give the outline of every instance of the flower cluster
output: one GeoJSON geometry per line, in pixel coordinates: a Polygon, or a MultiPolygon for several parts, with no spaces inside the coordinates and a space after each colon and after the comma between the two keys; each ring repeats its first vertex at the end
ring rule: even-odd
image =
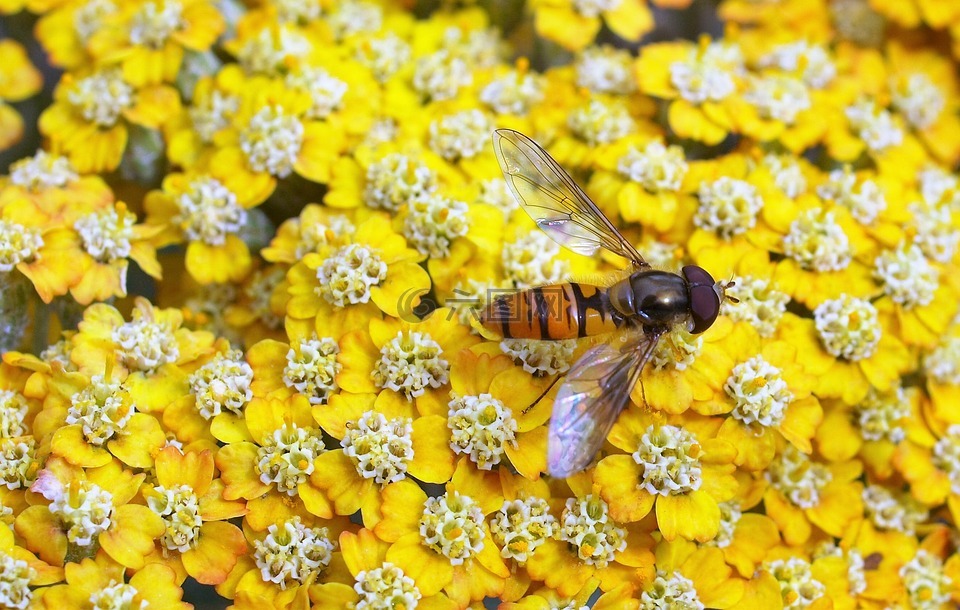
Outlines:
{"type": "MultiPolygon", "coordinates": [[[[510,4],[517,14],[491,14],[474,2],[400,3],[386,0],[49,2],[5,0],[0,13],[35,12],[37,42],[61,75],[36,124],[44,148],[8,166],[0,188],[0,607],[188,608],[194,582],[238,608],[473,608],[496,599],[502,608],[943,607],[960,600],[960,272],[960,12],[949,3],[800,0],[721,0],[722,37],[641,43],[683,1],[614,0],[532,0],[510,4]],[[526,214],[557,203],[536,184],[506,183],[490,139],[496,128],[516,129],[542,144],[653,267],[672,272],[697,264],[727,287],[721,314],[706,332],[692,335],[681,323],[661,336],[632,387],[606,387],[581,358],[600,355],[609,374],[608,336],[537,342],[519,331],[559,327],[545,291],[531,291],[525,323],[482,329],[477,314],[505,292],[576,282],[586,299],[625,277],[623,261],[607,251],[588,258],[566,248],[583,237],[526,214]],[[585,394],[622,391],[628,404],[618,413],[579,412],[569,425],[607,436],[586,469],[564,478],[550,476],[551,407],[570,375],[585,394]]],[[[17,44],[0,44],[0,150],[24,130],[10,106],[37,92],[42,80],[17,44]]]]}

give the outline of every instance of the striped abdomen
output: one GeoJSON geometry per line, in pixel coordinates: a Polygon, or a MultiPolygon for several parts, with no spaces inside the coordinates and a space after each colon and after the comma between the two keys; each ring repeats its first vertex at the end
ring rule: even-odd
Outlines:
{"type": "Polygon", "coordinates": [[[497,296],[484,310],[481,316],[481,322],[485,328],[506,338],[541,339],[556,340],[577,338],[613,332],[623,324],[625,318],[612,307],[605,288],[580,283],[563,283],[534,288],[497,296]]]}

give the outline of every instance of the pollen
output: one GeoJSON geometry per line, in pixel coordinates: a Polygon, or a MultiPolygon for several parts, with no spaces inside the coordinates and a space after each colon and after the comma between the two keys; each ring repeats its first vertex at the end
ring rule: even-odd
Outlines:
{"type": "Polygon", "coordinates": [[[237,196],[216,179],[208,177],[202,177],[191,181],[186,190],[177,200],[179,212],[173,219],[174,223],[180,226],[186,238],[191,241],[198,241],[211,246],[221,246],[225,243],[227,235],[238,234],[247,223],[247,211],[237,203],[237,196]]]}
{"type": "Polygon", "coordinates": [[[422,596],[413,579],[405,574],[402,569],[389,562],[384,562],[381,567],[368,570],[362,570],[357,574],[354,588],[360,599],[352,605],[355,610],[415,610],[422,596]]]}
{"type": "Polygon", "coordinates": [[[663,570],[657,570],[657,575],[651,584],[641,593],[639,610],[703,610],[706,606],[700,601],[692,580],[688,579],[678,572],[673,572],[669,574],[663,570]]]}
{"type": "Polygon", "coordinates": [[[635,131],[635,124],[625,105],[619,102],[605,102],[594,97],[585,105],[573,109],[568,116],[567,124],[573,133],[592,146],[610,143],[635,131]]]}
{"type": "Polygon", "coordinates": [[[727,313],[732,320],[747,322],[756,329],[762,337],[770,337],[775,333],[786,310],[786,306],[790,299],[789,295],[777,289],[769,279],[746,277],[737,277],[734,285],[728,291],[728,295],[738,299],[739,303],[737,307],[730,309],[727,313]]]}
{"type": "Polygon", "coordinates": [[[381,284],[387,274],[387,265],[383,262],[375,249],[359,244],[349,244],[336,249],[316,271],[318,282],[317,293],[337,308],[353,304],[366,303],[370,300],[370,288],[381,284]]]}
{"type": "Polygon", "coordinates": [[[268,485],[275,482],[277,490],[290,496],[296,495],[298,486],[306,482],[309,476],[314,470],[314,460],[326,449],[319,429],[300,427],[292,423],[284,423],[282,427],[263,439],[257,453],[257,468],[261,482],[268,485]]]}
{"type": "Polygon", "coordinates": [[[892,146],[899,145],[903,139],[903,131],[889,111],[878,106],[875,101],[863,99],[846,108],[845,112],[851,128],[873,153],[880,153],[892,146]]]}
{"type": "Polygon", "coordinates": [[[5,552],[0,551],[0,603],[3,607],[18,610],[25,610],[31,606],[32,594],[30,583],[37,575],[36,570],[29,565],[25,560],[15,558],[5,552]]]}
{"type": "Polygon", "coordinates": [[[825,301],[814,309],[815,325],[825,350],[833,356],[855,362],[872,356],[880,340],[882,331],[880,325],[876,308],[867,300],[843,294],[840,298],[825,301]]]}
{"type": "Polygon", "coordinates": [[[615,557],[616,553],[624,550],[627,546],[626,531],[610,519],[608,505],[602,498],[590,494],[583,498],[568,498],[560,518],[557,538],[570,544],[580,560],[585,564],[594,566],[599,569],[605,568],[615,557]]]}
{"type": "Polygon", "coordinates": [[[84,250],[97,261],[107,263],[129,257],[131,250],[131,241],[134,236],[135,215],[127,210],[125,206],[119,205],[80,217],[74,224],[74,228],[79,234],[82,240],[84,250]]]}
{"type": "Polygon", "coordinates": [[[189,379],[190,391],[194,396],[197,410],[203,418],[209,420],[226,410],[236,415],[241,415],[244,407],[253,397],[251,386],[253,378],[253,370],[243,358],[243,354],[238,350],[232,350],[226,353],[218,353],[216,357],[190,375],[189,379]]]}
{"type": "Polygon", "coordinates": [[[415,458],[412,440],[412,421],[408,418],[397,418],[387,419],[383,414],[368,410],[359,420],[349,423],[344,437],[340,442],[345,454],[353,459],[358,472],[363,478],[372,479],[380,485],[396,482],[405,479],[408,465],[415,458]]]}
{"type": "Polygon", "coordinates": [[[527,71],[513,70],[508,72],[503,76],[493,80],[480,91],[480,101],[486,105],[497,114],[524,116],[530,111],[531,107],[543,100],[544,96],[544,85],[542,77],[537,74],[527,71]]]}
{"type": "Polygon", "coordinates": [[[124,366],[133,371],[140,371],[151,374],[158,368],[166,364],[175,363],[181,355],[176,337],[169,324],[156,321],[139,310],[134,310],[131,320],[114,329],[111,339],[117,344],[117,354],[124,366]]]}
{"type": "Polygon", "coordinates": [[[454,397],[448,404],[448,427],[451,431],[450,447],[457,454],[468,455],[480,470],[488,470],[501,462],[504,454],[504,445],[509,444],[516,446],[517,423],[513,416],[511,409],[489,394],[485,393],[477,396],[454,397]]]}
{"type": "Polygon", "coordinates": [[[915,234],[914,241],[923,251],[926,256],[941,264],[950,264],[956,252],[960,235],[953,223],[951,210],[949,206],[933,205],[922,202],[917,202],[909,206],[908,211],[912,220],[911,224],[915,234]]]}
{"type": "Polygon", "coordinates": [[[573,0],[573,7],[576,12],[585,17],[591,18],[595,18],[604,12],[614,10],[621,4],[622,0],[573,0]]]}
{"type": "Polygon", "coordinates": [[[129,39],[132,44],[145,46],[154,49],[161,49],[172,34],[186,25],[183,15],[183,5],[176,0],[162,0],[158,2],[148,2],[142,5],[134,14],[131,20],[129,34],[129,39]]]}
{"type": "Polygon", "coordinates": [[[839,271],[845,269],[851,262],[853,253],[849,240],[843,229],[836,221],[833,213],[822,208],[813,208],[799,212],[797,217],[791,224],[787,234],[782,239],[784,254],[796,261],[803,269],[825,272],[839,271]]]}
{"type": "Polygon", "coordinates": [[[380,83],[385,83],[402,68],[409,63],[412,52],[409,44],[391,32],[389,32],[379,38],[369,38],[358,45],[356,56],[359,62],[369,69],[373,77],[380,83]]]}
{"type": "Polygon", "coordinates": [[[444,116],[437,120],[432,121],[429,126],[429,145],[432,150],[448,161],[454,161],[472,158],[483,152],[488,144],[489,136],[494,126],[492,121],[484,112],[474,109],[444,116]]]}
{"type": "Polygon", "coordinates": [[[756,356],[744,362],[736,365],[724,385],[724,391],[737,403],[730,415],[748,426],[756,424],[763,427],[776,427],[783,421],[788,407],[793,397],[781,375],[780,370],[764,360],[762,356],[756,356]]]}
{"type": "Polygon", "coordinates": [[[813,508],[819,505],[823,488],[832,480],[832,473],[825,465],[811,461],[809,457],[802,453],[792,445],[787,445],[779,456],[773,460],[763,475],[774,489],[778,490],[794,505],[803,509],[813,508]]]}
{"type": "Polygon", "coordinates": [[[584,88],[594,93],[621,95],[628,94],[636,90],[637,85],[633,69],[633,59],[629,51],[608,45],[586,47],[577,57],[574,66],[576,74],[576,83],[578,87],[584,88]]]}
{"type": "Polygon", "coordinates": [[[9,174],[10,183],[33,192],[40,192],[48,189],[61,188],[77,181],[79,176],[67,157],[49,153],[40,149],[34,156],[21,159],[10,165],[9,174]]]}
{"type": "Polygon", "coordinates": [[[702,469],[699,457],[700,453],[700,446],[694,434],[679,427],[671,425],[655,426],[651,425],[646,430],[640,440],[638,450],[632,454],[633,459],[642,469],[637,487],[653,495],[680,495],[699,489],[702,483],[702,469]]]}
{"type": "Polygon", "coordinates": [[[726,548],[732,543],[736,528],[742,516],[743,512],[740,505],[735,501],[719,502],[718,505],[720,512],[720,526],[716,537],[705,544],[709,546],[714,546],[718,548],[726,548]]]}
{"type": "Polygon", "coordinates": [[[281,76],[286,73],[290,65],[302,62],[312,50],[312,44],[308,38],[290,25],[282,25],[278,27],[265,27],[255,36],[250,37],[238,52],[237,61],[248,75],[260,74],[271,77],[281,76]]]}
{"type": "Polygon", "coordinates": [[[960,385],[960,337],[946,337],[935,349],[923,359],[923,368],[927,375],[939,384],[960,385]]]}
{"type": "Polygon", "coordinates": [[[303,584],[309,582],[325,570],[332,560],[335,543],[331,537],[328,529],[324,527],[308,527],[301,522],[301,518],[299,516],[269,526],[265,539],[254,541],[254,560],[264,582],[274,583],[282,589],[294,584],[303,584]]]}
{"type": "Polygon", "coordinates": [[[92,610],[106,610],[131,609],[138,608],[142,610],[148,608],[148,603],[145,599],[137,603],[135,598],[141,593],[134,586],[111,579],[109,583],[91,594],[89,601],[92,606],[92,610]]]}
{"type": "Polygon", "coordinates": [[[875,181],[868,179],[858,180],[857,176],[852,172],[848,165],[843,168],[832,171],[825,183],[817,187],[817,194],[822,198],[847,208],[858,222],[866,226],[872,225],[880,214],[887,208],[887,202],[883,191],[875,181]]]}
{"type": "Polygon", "coordinates": [[[865,487],[862,493],[866,517],[880,530],[902,532],[909,536],[913,536],[919,527],[926,522],[929,516],[929,510],[908,493],[896,493],[880,485],[871,484],[865,487]]]}
{"type": "Polygon", "coordinates": [[[329,396],[338,389],[335,378],[343,366],[337,360],[340,349],[336,341],[330,337],[304,339],[292,345],[286,356],[287,361],[283,374],[283,380],[285,385],[306,396],[312,405],[326,404],[329,396]]]}
{"type": "Polygon", "coordinates": [[[135,104],[135,89],[124,81],[119,69],[108,69],[75,81],[67,92],[66,99],[84,119],[100,127],[109,128],[115,125],[123,112],[135,104]]]}
{"type": "Polygon", "coordinates": [[[155,487],[152,491],[145,494],[148,507],[164,521],[165,531],[160,540],[165,551],[174,551],[185,552],[196,547],[202,523],[198,498],[191,486],[183,484],[167,488],[160,486],[155,487]]]}
{"type": "Polygon", "coordinates": [[[366,203],[369,207],[394,212],[410,200],[432,193],[436,187],[436,176],[426,165],[416,159],[402,153],[392,153],[371,164],[367,170],[364,197],[366,203]]]}
{"type": "Polygon", "coordinates": [[[872,388],[868,395],[856,406],[856,415],[861,437],[867,441],[880,441],[884,440],[897,444],[907,436],[903,426],[910,414],[910,405],[902,387],[897,387],[893,392],[881,393],[872,388]]]}
{"type": "Polygon", "coordinates": [[[775,186],[781,190],[788,198],[795,199],[807,191],[807,181],[800,165],[795,157],[791,155],[765,154],[762,160],[762,165],[769,171],[773,178],[775,186]]]}
{"type": "Polygon", "coordinates": [[[768,562],[764,565],[764,569],[778,581],[783,602],[783,610],[797,610],[808,607],[816,600],[824,596],[826,589],[825,585],[814,578],[809,563],[801,558],[794,557],[787,559],[781,559],[768,562]]]}
{"type": "Polygon", "coordinates": [[[557,530],[557,519],[550,514],[550,506],[545,499],[537,497],[529,497],[505,502],[502,506],[492,517],[490,528],[494,540],[501,549],[500,553],[501,557],[514,560],[523,567],[534,552],[548,539],[553,538],[557,530]]]}
{"type": "Polygon", "coordinates": [[[577,344],[577,339],[553,341],[546,341],[515,339],[505,339],[500,342],[500,348],[503,353],[513,358],[515,364],[522,366],[525,371],[537,377],[550,376],[565,373],[570,367],[577,344]]]}
{"type": "Polygon", "coordinates": [[[912,244],[901,243],[897,249],[884,251],[875,261],[874,277],[881,282],[884,292],[907,310],[927,305],[933,300],[935,292],[939,286],[939,271],[928,260],[919,246],[912,244]]]}
{"type": "Polygon", "coordinates": [[[288,74],[285,79],[285,84],[293,90],[305,92],[311,100],[311,106],[306,111],[304,116],[309,119],[324,119],[342,107],[343,99],[348,90],[348,84],[335,77],[323,68],[307,66],[303,66],[297,72],[288,74]]]}
{"type": "Polygon", "coordinates": [[[713,232],[725,240],[743,233],[755,226],[757,217],[764,203],[755,186],[745,181],[727,177],[723,177],[714,181],[701,183],[699,190],[699,205],[694,217],[694,224],[701,229],[713,232]]]}
{"type": "Polygon", "coordinates": [[[462,565],[466,559],[473,557],[484,548],[483,513],[478,504],[471,498],[455,491],[446,493],[441,496],[428,498],[419,521],[419,531],[422,543],[437,553],[446,556],[452,565],[462,565]]]}
{"type": "Polygon", "coordinates": [[[617,171],[624,177],[643,186],[645,190],[652,193],[667,192],[678,192],[689,169],[683,149],[676,145],[665,146],[659,141],[651,141],[641,152],[632,145],[628,150],[617,162],[617,171]]]}
{"type": "Polygon", "coordinates": [[[947,474],[950,480],[952,493],[960,495],[960,424],[953,424],[947,429],[945,434],[934,443],[931,461],[936,468],[947,474]]]}
{"type": "Polygon", "coordinates": [[[23,422],[29,410],[29,405],[25,397],[18,392],[10,390],[0,390],[0,438],[9,438],[18,437],[27,433],[28,429],[23,422]]]}
{"type": "Polygon", "coordinates": [[[828,52],[821,45],[812,45],[805,41],[797,41],[776,46],[771,52],[760,58],[759,67],[775,67],[786,72],[797,73],[806,85],[814,89],[823,89],[833,81],[837,72],[836,67],[832,61],[828,52]]]}
{"type": "Polygon", "coordinates": [[[701,334],[693,335],[678,325],[669,332],[664,335],[658,343],[651,357],[651,363],[656,371],[669,367],[679,370],[684,370],[694,363],[703,346],[703,338],[701,334]]]}
{"type": "Polygon", "coordinates": [[[462,54],[446,49],[441,49],[417,60],[412,82],[414,89],[424,97],[432,101],[441,101],[454,98],[462,87],[472,84],[473,76],[470,65],[462,54]]]}
{"type": "Polygon", "coordinates": [[[381,388],[403,393],[408,401],[424,394],[427,388],[439,388],[447,383],[450,369],[449,362],[443,357],[443,349],[429,334],[416,331],[398,331],[396,336],[385,344],[380,351],[381,355],[371,374],[374,383],[381,388]]]}
{"type": "Polygon", "coordinates": [[[36,457],[36,442],[32,436],[21,436],[14,438],[0,438],[0,484],[9,490],[22,489],[28,488],[36,478],[40,465],[36,457]]]}
{"type": "Polygon", "coordinates": [[[44,494],[51,502],[48,509],[58,517],[66,530],[68,542],[80,547],[88,547],[95,543],[100,533],[109,529],[114,509],[112,493],[89,481],[73,482],[69,489],[62,486],[56,491],[49,491],[44,494]]]}
{"type": "Polygon", "coordinates": [[[502,261],[505,277],[517,288],[525,288],[559,282],[569,273],[570,267],[568,261],[556,258],[560,253],[560,246],[541,230],[535,230],[511,242],[505,243],[502,255],[502,261]]]}
{"type": "Polygon", "coordinates": [[[44,242],[39,229],[33,227],[29,228],[15,222],[0,219],[0,272],[7,273],[13,270],[18,264],[35,262],[39,257],[39,250],[43,247],[44,242]]]}
{"type": "Polygon", "coordinates": [[[254,115],[240,134],[240,147],[247,157],[248,164],[253,171],[266,172],[283,179],[291,173],[300,151],[304,134],[304,127],[298,117],[286,113],[280,106],[266,106],[254,115]]]}
{"type": "Polygon", "coordinates": [[[950,602],[953,582],[944,569],[943,560],[924,549],[919,549],[914,557],[900,568],[899,574],[907,593],[907,601],[910,607],[917,610],[933,610],[945,607],[950,602]]]}
{"type": "Polygon", "coordinates": [[[927,76],[921,73],[914,73],[894,78],[891,87],[892,105],[897,109],[911,126],[919,130],[923,130],[933,125],[939,118],[946,105],[946,98],[941,89],[927,76]]]}
{"type": "Polygon", "coordinates": [[[806,86],[800,79],[792,76],[771,74],[750,79],[748,88],[744,95],[744,100],[754,106],[762,118],[776,120],[791,126],[795,121],[798,114],[811,107],[811,99],[806,86]]]}
{"type": "Polygon", "coordinates": [[[449,256],[451,243],[457,238],[466,235],[469,227],[469,207],[467,203],[431,193],[419,196],[410,201],[408,211],[403,223],[403,233],[409,244],[416,248],[420,253],[433,258],[443,258],[449,256]]]}
{"type": "Polygon", "coordinates": [[[229,126],[231,117],[239,110],[239,98],[215,90],[199,100],[195,99],[193,103],[188,109],[188,114],[192,123],[194,132],[204,144],[211,144],[216,133],[229,126]]]}
{"type": "Polygon", "coordinates": [[[106,380],[101,374],[90,378],[90,383],[79,392],[72,396],[66,419],[67,425],[80,424],[85,440],[92,445],[100,446],[123,430],[135,411],[132,399],[120,382],[106,380]]]}

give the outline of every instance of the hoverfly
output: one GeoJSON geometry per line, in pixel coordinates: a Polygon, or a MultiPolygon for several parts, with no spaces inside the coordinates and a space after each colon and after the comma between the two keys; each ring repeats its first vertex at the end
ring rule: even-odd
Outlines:
{"type": "Polygon", "coordinates": [[[607,335],[610,339],[588,350],[570,369],[555,398],[550,425],[548,447],[548,469],[551,476],[565,477],[585,469],[602,445],[621,411],[626,407],[631,392],[662,335],[681,323],[693,334],[707,330],[718,317],[721,305],[732,283],[719,283],[700,266],[686,265],[679,274],[653,269],[554,159],[534,141],[514,130],[498,129],[493,135],[494,150],[507,183],[520,205],[553,240],[579,254],[593,256],[601,247],[631,263],[626,275],[616,275],[608,286],[597,286],[571,282],[532,288],[494,298],[479,317],[483,328],[506,338],[555,340],[607,335]]]}

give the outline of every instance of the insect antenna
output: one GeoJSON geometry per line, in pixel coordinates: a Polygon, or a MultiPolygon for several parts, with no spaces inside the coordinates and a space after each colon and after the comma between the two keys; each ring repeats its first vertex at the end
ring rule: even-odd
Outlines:
{"type": "Polygon", "coordinates": [[[727,293],[728,290],[735,287],[736,283],[733,279],[729,279],[726,283],[722,285],[723,297],[724,300],[729,301],[734,304],[738,304],[740,301],[740,299],[727,293]]]}
{"type": "Polygon", "coordinates": [[[551,383],[547,387],[530,405],[523,409],[522,414],[525,415],[537,405],[556,384],[557,382],[564,375],[557,375],[551,383]]]}

